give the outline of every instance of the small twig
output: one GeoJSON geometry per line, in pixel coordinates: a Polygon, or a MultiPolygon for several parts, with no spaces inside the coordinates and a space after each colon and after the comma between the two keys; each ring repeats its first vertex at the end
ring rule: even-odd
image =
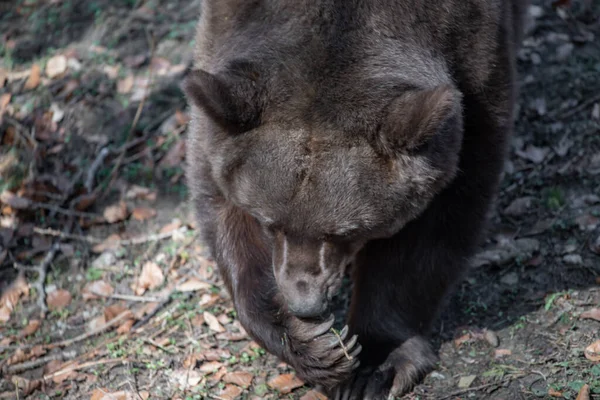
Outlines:
{"type": "MultiPolygon", "coordinates": [[[[177,234],[187,232],[187,228],[185,226],[170,232],[141,236],[128,239],[123,239],[112,241],[115,245],[120,245],[125,246],[141,244],[149,242],[154,242],[169,238],[177,234]]],[[[105,239],[68,233],[48,228],[33,227],[33,231],[41,235],[57,237],[64,239],[76,240],[93,244],[103,243],[105,239]]]]}
{"type": "Polygon", "coordinates": [[[553,119],[560,118],[568,118],[583,110],[597,102],[600,101],[600,94],[596,94],[578,105],[574,107],[561,112],[557,112],[556,114],[552,116],[553,119]]]}
{"type": "Polygon", "coordinates": [[[30,202],[29,205],[34,208],[43,209],[57,213],[73,217],[78,217],[85,218],[94,219],[99,217],[99,215],[92,213],[83,212],[72,210],[62,208],[52,204],[41,203],[37,202],[30,202]]]}
{"type": "Polygon", "coordinates": [[[86,189],[88,193],[91,193],[93,189],[94,179],[97,171],[100,167],[106,158],[110,153],[109,149],[105,147],[100,152],[96,158],[91,165],[87,173],[85,184],[86,189]]]}
{"type": "Polygon", "coordinates": [[[339,334],[334,328],[331,328],[332,333],[336,336],[341,346],[345,356],[348,360],[352,360],[354,358],[350,356],[347,351],[347,348],[343,342],[340,335],[339,334]]]}
{"type": "Polygon", "coordinates": [[[150,297],[146,297],[130,295],[120,294],[115,294],[109,295],[107,296],[99,293],[93,292],[95,294],[104,297],[110,297],[108,298],[123,300],[135,302],[160,302],[164,300],[164,298],[150,297]]]}
{"type": "Polygon", "coordinates": [[[92,367],[97,365],[101,365],[115,363],[125,363],[129,361],[125,358],[118,358],[120,359],[115,359],[101,360],[84,363],[80,365],[76,365],[71,367],[68,367],[48,375],[44,375],[42,379],[45,381],[52,379],[57,376],[59,376],[70,372],[92,367]]]}
{"type": "Polygon", "coordinates": [[[143,341],[169,354],[174,354],[177,352],[176,351],[166,348],[153,340],[149,338],[144,338],[143,341]]]}
{"type": "Polygon", "coordinates": [[[7,367],[7,373],[14,374],[29,370],[30,369],[36,368],[49,362],[55,360],[66,361],[74,358],[78,355],[76,351],[66,351],[59,354],[53,354],[19,364],[14,365],[7,367]]]}
{"type": "Polygon", "coordinates": [[[48,348],[65,347],[77,342],[84,340],[97,334],[102,332],[111,327],[121,322],[128,317],[132,315],[130,311],[126,310],[121,313],[105,324],[89,332],[80,335],[70,339],[67,339],[44,347],[48,348]]]}
{"type": "Polygon", "coordinates": [[[505,382],[494,382],[486,384],[485,384],[460,390],[454,392],[446,396],[439,399],[440,400],[444,400],[470,392],[488,388],[489,387],[496,386],[500,386],[505,382]]]}
{"type": "Polygon", "coordinates": [[[38,276],[36,280],[32,285],[38,292],[37,302],[40,310],[40,314],[42,319],[44,318],[46,313],[48,310],[46,302],[45,282],[47,274],[47,271],[56,254],[60,248],[59,242],[55,242],[51,247],[46,255],[40,264],[35,266],[18,266],[21,270],[25,270],[37,272],[38,276]]]}

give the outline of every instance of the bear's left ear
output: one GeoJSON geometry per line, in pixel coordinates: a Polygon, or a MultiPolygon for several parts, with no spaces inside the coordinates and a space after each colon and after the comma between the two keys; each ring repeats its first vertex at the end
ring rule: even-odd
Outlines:
{"type": "Polygon", "coordinates": [[[411,150],[423,145],[445,126],[446,122],[459,115],[461,111],[461,95],[456,89],[449,85],[443,85],[428,89],[414,89],[408,90],[392,101],[388,107],[386,116],[381,128],[381,139],[385,148],[389,150],[397,149],[411,150]]]}
{"type": "Polygon", "coordinates": [[[212,74],[200,69],[196,69],[189,72],[183,83],[183,88],[187,98],[198,107],[203,109],[215,122],[231,133],[242,133],[252,129],[259,125],[261,112],[260,107],[259,94],[254,81],[248,77],[227,72],[219,75],[212,74]]]}

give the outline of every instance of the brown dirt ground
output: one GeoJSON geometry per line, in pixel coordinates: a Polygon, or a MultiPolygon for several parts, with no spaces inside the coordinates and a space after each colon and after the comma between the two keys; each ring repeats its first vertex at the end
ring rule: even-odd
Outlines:
{"type": "MultiPolygon", "coordinates": [[[[204,259],[202,247],[196,242],[182,169],[187,106],[178,84],[190,60],[199,0],[23,0],[0,3],[0,76],[8,74],[7,85],[0,84],[0,193],[0,289],[16,303],[7,322],[0,322],[0,398],[32,398],[100,399],[104,393],[118,393],[111,398],[192,399],[312,398],[304,385],[282,394],[283,383],[268,385],[275,376],[288,385],[290,369],[252,344],[235,319],[235,313],[210,260],[204,259]],[[38,270],[55,243],[58,249],[49,263],[45,284],[50,311],[40,319],[38,270]],[[145,269],[158,286],[136,294],[132,287],[145,269]],[[106,208],[124,199],[128,212],[120,217],[106,208]],[[86,299],[91,284],[104,288],[104,298],[86,299]],[[103,248],[96,242],[116,234],[124,242],[103,248]],[[118,323],[98,332],[93,331],[124,311],[118,323]],[[188,292],[172,290],[182,283],[196,285],[188,292]],[[59,238],[39,229],[48,228],[68,234],[59,238]],[[41,67],[41,80],[30,71],[34,65],[41,67]],[[18,273],[24,274],[27,284],[18,286],[18,273]],[[136,184],[150,192],[135,195],[136,184]],[[8,199],[6,190],[20,197],[8,199]]],[[[435,340],[441,355],[440,366],[405,399],[575,399],[583,384],[589,385],[592,399],[600,399],[600,364],[585,357],[585,348],[600,339],[600,322],[585,315],[600,303],[600,2],[575,0],[556,10],[549,1],[534,1],[529,32],[519,56],[521,91],[516,128],[500,196],[493,211],[490,236],[437,326],[435,340]]]]}

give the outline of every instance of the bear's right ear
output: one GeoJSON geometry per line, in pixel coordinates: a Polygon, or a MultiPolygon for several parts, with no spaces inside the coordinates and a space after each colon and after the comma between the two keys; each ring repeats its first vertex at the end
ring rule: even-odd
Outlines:
{"type": "Polygon", "coordinates": [[[260,124],[260,104],[255,84],[251,79],[237,76],[218,76],[199,69],[190,71],[183,83],[183,88],[188,100],[192,101],[197,107],[201,108],[218,124],[231,133],[242,133],[252,129],[260,124]]]}

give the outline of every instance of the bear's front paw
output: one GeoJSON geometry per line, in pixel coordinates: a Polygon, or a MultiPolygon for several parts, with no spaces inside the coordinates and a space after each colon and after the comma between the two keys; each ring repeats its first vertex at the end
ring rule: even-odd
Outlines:
{"type": "Polygon", "coordinates": [[[327,388],[331,388],[350,378],[353,371],[358,367],[359,363],[357,356],[361,351],[361,347],[355,335],[348,339],[348,327],[346,326],[339,333],[332,331],[334,317],[332,314],[325,322],[319,323],[310,322],[293,317],[289,321],[285,338],[289,353],[290,363],[296,370],[298,377],[307,383],[321,385],[327,388]]]}
{"type": "Polygon", "coordinates": [[[356,372],[352,378],[329,393],[330,398],[336,400],[386,400],[401,396],[410,390],[434,368],[438,359],[425,338],[417,336],[406,341],[399,347],[390,353],[385,362],[377,367],[366,367],[356,372]]]}

